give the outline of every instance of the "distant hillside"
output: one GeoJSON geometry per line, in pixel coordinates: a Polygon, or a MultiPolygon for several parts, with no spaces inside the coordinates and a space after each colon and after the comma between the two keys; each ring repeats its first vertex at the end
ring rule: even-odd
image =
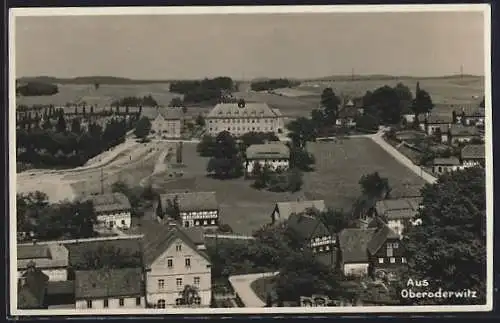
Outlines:
{"type": "Polygon", "coordinates": [[[35,77],[22,77],[16,80],[20,83],[35,82],[43,83],[62,84],[95,84],[122,85],[146,84],[159,83],[169,83],[171,80],[137,80],[125,78],[108,76],[89,76],[70,78],[59,78],[47,76],[39,76],[35,77]]]}
{"type": "Polygon", "coordinates": [[[422,80],[435,79],[449,79],[472,78],[483,78],[484,76],[466,74],[462,75],[455,75],[433,76],[399,76],[379,74],[375,74],[371,75],[335,75],[324,77],[319,78],[307,79],[301,80],[304,81],[320,82],[323,81],[348,81],[353,80],[357,81],[370,80],[386,80],[409,79],[418,79],[422,80]]]}

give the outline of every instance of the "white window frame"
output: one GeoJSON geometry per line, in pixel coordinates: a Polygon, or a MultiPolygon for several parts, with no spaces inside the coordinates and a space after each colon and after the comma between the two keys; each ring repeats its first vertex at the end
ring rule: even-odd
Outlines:
{"type": "Polygon", "coordinates": [[[395,257],[390,257],[390,263],[395,263],[395,257]]]}
{"type": "Polygon", "coordinates": [[[384,262],[384,258],[378,258],[378,262],[379,264],[383,264],[384,262]]]}

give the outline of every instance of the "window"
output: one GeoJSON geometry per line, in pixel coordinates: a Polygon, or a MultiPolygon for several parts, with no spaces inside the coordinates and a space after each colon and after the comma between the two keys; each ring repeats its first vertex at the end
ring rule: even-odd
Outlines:
{"type": "Polygon", "coordinates": [[[92,300],[87,300],[86,304],[87,302],[87,308],[92,308],[92,300]]]}
{"type": "Polygon", "coordinates": [[[121,298],[119,300],[119,306],[122,307],[124,306],[124,300],[125,299],[121,298]]]}
{"type": "MultiPolygon", "coordinates": [[[[398,247],[398,243],[396,242],[397,243],[393,243],[392,246],[393,249],[397,249],[398,247]]],[[[399,227],[395,227],[398,229],[399,229],[399,227]]]]}
{"type": "Polygon", "coordinates": [[[384,258],[378,258],[378,260],[379,264],[383,264],[384,262],[384,258]]]}
{"type": "Polygon", "coordinates": [[[176,301],[176,305],[178,306],[183,304],[183,302],[181,298],[177,298],[176,301]]]}
{"type": "Polygon", "coordinates": [[[177,278],[176,281],[176,286],[179,288],[183,287],[182,286],[182,278],[177,278]]]}
{"type": "Polygon", "coordinates": [[[176,246],[176,251],[181,251],[182,250],[182,246],[183,245],[179,244],[177,245],[176,246]]]}
{"type": "Polygon", "coordinates": [[[325,250],[327,251],[331,249],[330,248],[329,246],[325,246],[325,250]]]}
{"type": "Polygon", "coordinates": [[[103,307],[106,308],[110,307],[109,306],[109,300],[108,299],[104,299],[103,303],[103,307]]]}
{"type": "Polygon", "coordinates": [[[194,303],[197,305],[201,305],[201,298],[199,297],[195,297],[194,299],[194,303]]]}
{"type": "Polygon", "coordinates": [[[388,246],[387,249],[387,257],[392,257],[393,255],[393,249],[388,246]]]}
{"type": "Polygon", "coordinates": [[[406,263],[406,258],[404,257],[401,258],[402,263],[406,263]]]}
{"type": "Polygon", "coordinates": [[[127,224],[126,223],[125,220],[122,220],[121,223],[123,225],[127,224]]]}
{"type": "Polygon", "coordinates": [[[136,300],[136,306],[140,306],[141,304],[141,297],[137,297],[136,300]]]}
{"type": "Polygon", "coordinates": [[[200,285],[200,277],[194,277],[194,285],[200,285]]]}
{"type": "Polygon", "coordinates": [[[215,220],[211,220],[211,224],[215,224],[215,220]]]}
{"type": "Polygon", "coordinates": [[[157,306],[159,308],[164,308],[162,309],[166,308],[166,303],[164,299],[160,299],[159,301],[158,299],[157,306]]]}
{"type": "Polygon", "coordinates": [[[185,267],[189,267],[187,268],[191,267],[191,265],[190,258],[186,258],[185,261],[185,267]]]}
{"type": "Polygon", "coordinates": [[[164,279],[159,279],[158,282],[158,288],[160,289],[164,289],[165,285],[165,283],[164,279]]]}
{"type": "Polygon", "coordinates": [[[395,263],[395,258],[393,257],[391,257],[390,260],[391,263],[395,263]]]}
{"type": "Polygon", "coordinates": [[[173,259],[167,259],[167,264],[168,268],[172,268],[173,266],[173,259]]]}

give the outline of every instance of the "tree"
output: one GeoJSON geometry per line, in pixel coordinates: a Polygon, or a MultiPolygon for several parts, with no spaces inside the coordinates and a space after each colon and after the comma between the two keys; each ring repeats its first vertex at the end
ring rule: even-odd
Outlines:
{"type": "Polygon", "coordinates": [[[373,93],[368,91],[363,99],[366,104],[366,112],[371,115],[379,117],[382,121],[388,123],[395,124],[399,123],[402,115],[402,106],[400,98],[401,90],[396,91],[396,89],[386,85],[376,89],[373,93]]]}
{"type": "Polygon", "coordinates": [[[424,90],[420,89],[420,85],[417,81],[415,98],[412,103],[412,109],[415,114],[415,119],[417,120],[419,115],[428,113],[429,112],[433,109],[434,105],[430,96],[429,93],[424,90]]]}
{"type": "Polygon", "coordinates": [[[364,115],[359,115],[356,119],[356,128],[363,131],[373,132],[378,130],[380,124],[380,120],[375,116],[368,114],[362,114],[364,115]]]}
{"type": "Polygon", "coordinates": [[[75,117],[72,121],[71,126],[71,132],[75,134],[80,134],[82,130],[81,127],[80,120],[76,118],[75,117]]]}
{"type": "Polygon", "coordinates": [[[262,167],[259,162],[255,162],[253,173],[255,174],[256,178],[254,184],[253,182],[253,187],[259,189],[266,188],[272,176],[272,172],[269,165],[266,164],[262,167]]]}
{"type": "Polygon", "coordinates": [[[203,157],[210,157],[214,156],[216,147],[215,138],[209,135],[205,135],[198,144],[197,147],[197,152],[203,157]]]}
{"type": "Polygon", "coordinates": [[[353,220],[351,214],[342,210],[335,210],[330,208],[325,211],[321,212],[317,212],[317,215],[327,227],[329,231],[336,234],[340,233],[343,229],[348,228],[355,227],[355,220],[353,220]]]}
{"type": "Polygon", "coordinates": [[[361,186],[363,194],[371,198],[384,198],[389,191],[390,191],[390,187],[387,178],[382,178],[377,171],[373,173],[365,175],[363,175],[359,181],[359,183],[361,186]]]}
{"type": "Polygon", "coordinates": [[[179,292],[179,296],[181,297],[181,301],[182,305],[184,305],[191,306],[196,304],[196,300],[201,298],[199,296],[198,290],[195,286],[189,285],[185,285],[183,290],[179,292]]]}
{"type": "Polygon", "coordinates": [[[243,167],[241,157],[235,140],[229,132],[223,131],[216,136],[214,147],[213,156],[209,161],[207,167],[207,172],[212,173],[218,178],[222,179],[242,177],[243,173],[243,167]]]}
{"type": "Polygon", "coordinates": [[[143,117],[138,121],[134,130],[134,134],[137,138],[144,139],[148,136],[151,130],[151,126],[152,126],[150,121],[147,117],[143,117]]]}
{"type": "Polygon", "coordinates": [[[295,146],[290,146],[290,168],[296,168],[302,171],[313,171],[313,165],[315,164],[315,160],[314,155],[308,152],[303,148],[299,148],[295,146]]]}
{"type": "Polygon", "coordinates": [[[196,124],[201,127],[205,126],[205,120],[201,114],[199,114],[196,118],[196,124]]]}
{"type": "Polygon", "coordinates": [[[338,116],[339,107],[341,103],[339,98],[335,94],[331,88],[325,88],[321,95],[321,105],[323,109],[324,121],[325,126],[332,126],[336,124],[336,120],[338,116]]]}
{"type": "Polygon", "coordinates": [[[122,249],[118,247],[102,245],[94,249],[91,249],[83,253],[81,260],[80,260],[73,265],[73,270],[87,270],[112,269],[140,267],[141,265],[141,255],[139,251],[134,252],[126,249],[122,249]]]}
{"type": "Polygon", "coordinates": [[[311,120],[303,117],[300,117],[287,124],[287,128],[289,131],[288,137],[292,140],[294,146],[300,148],[305,148],[307,141],[315,141],[317,136],[317,130],[311,120]]]}
{"type": "Polygon", "coordinates": [[[179,97],[176,97],[172,98],[169,104],[169,107],[183,107],[184,105],[181,98],[179,97]]]}
{"type": "Polygon", "coordinates": [[[485,170],[480,168],[470,168],[464,170],[442,175],[435,184],[425,186],[422,192],[423,196],[423,207],[420,211],[418,217],[422,220],[422,224],[418,226],[410,226],[405,234],[405,244],[407,252],[409,276],[416,280],[428,280],[430,284],[429,288],[436,289],[459,291],[466,289],[477,291],[477,298],[432,299],[420,300],[419,304],[426,303],[451,305],[456,304],[485,304],[486,290],[486,197],[485,170]]]}
{"type": "Polygon", "coordinates": [[[60,113],[58,117],[58,119],[56,125],[56,132],[63,133],[65,133],[67,129],[66,121],[63,113],[60,113]]]}

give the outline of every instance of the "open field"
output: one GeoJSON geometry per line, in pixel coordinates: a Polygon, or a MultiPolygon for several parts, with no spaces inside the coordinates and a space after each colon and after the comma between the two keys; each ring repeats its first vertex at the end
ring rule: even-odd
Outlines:
{"type": "Polygon", "coordinates": [[[23,96],[16,98],[16,105],[26,105],[30,106],[36,104],[40,104],[45,105],[52,104],[56,106],[65,106],[67,102],[76,103],[86,102],[88,106],[92,105],[96,106],[95,111],[97,112],[105,106],[109,106],[112,101],[125,97],[135,96],[140,97],[152,95],[159,105],[168,106],[172,98],[177,97],[182,97],[182,95],[169,92],[169,84],[156,83],[154,84],[121,85],[111,85],[101,84],[97,90],[92,84],[58,84],[59,89],[59,93],[51,96],[23,96]]]}
{"type": "Polygon", "coordinates": [[[359,180],[363,175],[378,171],[381,176],[388,178],[390,186],[419,185],[425,185],[424,181],[397,161],[369,138],[348,138],[334,142],[308,143],[308,150],[316,157],[316,170],[305,174],[303,190],[305,195],[311,199],[324,199],[328,207],[350,210],[354,201],[361,195],[359,180]]]}

